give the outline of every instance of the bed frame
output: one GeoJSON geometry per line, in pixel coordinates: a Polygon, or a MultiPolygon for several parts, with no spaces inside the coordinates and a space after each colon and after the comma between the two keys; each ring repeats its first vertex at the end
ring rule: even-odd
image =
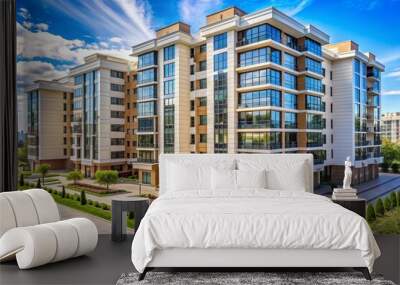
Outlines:
{"type": "Polygon", "coordinates": [[[371,280],[371,276],[359,250],[300,249],[236,249],[231,248],[223,249],[214,249],[173,248],[169,249],[156,250],[152,260],[145,269],[139,276],[139,280],[143,280],[147,272],[156,269],[162,269],[183,268],[186,270],[198,271],[198,269],[209,271],[214,271],[223,268],[229,271],[262,271],[274,269],[285,269],[285,271],[290,271],[297,268],[314,270],[324,268],[328,269],[347,268],[353,268],[354,270],[361,271],[367,280],[371,280]]]}

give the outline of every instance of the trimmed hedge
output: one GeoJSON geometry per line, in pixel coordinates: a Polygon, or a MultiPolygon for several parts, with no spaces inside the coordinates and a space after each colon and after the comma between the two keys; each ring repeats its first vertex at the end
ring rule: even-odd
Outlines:
{"type": "Polygon", "coordinates": [[[384,216],[385,212],[385,210],[382,199],[380,198],[379,198],[376,203],[375,207],[375,211],[377,216],[384,216]]]}
{"type": "Polygon", "coordinates": [[[376,219],[376,215],[374,207],[373,208],[372,204],[368,204],[366,216],[367,221],[370,222],[375,221],[376,219]]]}

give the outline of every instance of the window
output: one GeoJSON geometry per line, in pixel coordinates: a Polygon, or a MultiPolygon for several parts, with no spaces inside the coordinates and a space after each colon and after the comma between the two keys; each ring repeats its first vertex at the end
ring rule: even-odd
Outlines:
{"type": "Polygon", "coordinates": [[[207,98],[205,97],[200,97],[199,100],[199,106],[207,106],[207,98]]]}
{"type": "Polygon", "coordinates": [[[200,89],[204,89],[207,88],[207,79],[200,79],[199,82],[200,85],[200,89]]]}
{"type": "Polygon", "coordinates": [[[306,76],[305,79],[305,89],[307,90],[316,91],[314,92],[324,93],[324,88],[323,88],[321,80],[316,79],[312,77],[306,76]]]}
{"type": "Polygon", "coordinates": [[[278,111],[262,110],[263,111],[250,111],[240,112],[238,117],[238,127],[243,129],[244,128],[281,128],[281,122],[280,118],[282,113],[278,111]]]}
{"type": "Polygon", "coordinates": [[[304,48],[305,50],[315,54],[319,56],[323,55],[322,54],[321,48],[321,44],[311,39],[307,38],[306,37],[304,44],[305,44],[304,48]]]}
{"type": "Polygon", "coordinates": [[[277,64],[281,64],[281,52],[278,50],[268,47],[266,48],[262,48],[245,52],[239,54],[239,66],[245,66],[262,63],[269,62],[273,62],[277,64]]]}
{"type": "Polygon", "coordinates": [[[264,69],[262,70],[258,70],[250,72],[247,72],[239,74],[239,86],[242,87],[259,85],[268,84],[281,85],[281,74],[279,71],[272,69],[264,69]]]}
{"type": "Polygon", "coordinates": [[[83,83],[83,75],[77,75],[79,76],[75,76],[74,79],[74,85],[79,85],[83,83]]]}
{"type": "Polygon", "coordinates": [[[227,47],[227,34],[226,32],[218,35],[216,35],[214,37],[214,50],[222,49],[227,47]]]}
{"type": "Polygon", "coordinates": [[[281,106],[281,92],[277,90],[271,89],[266,90],[256,91],[241,93],[239,95],[239,106],[242,108],[248,108],[266,106],[281,106]]]}
{"type": "Polygon", "coordinates": [[[175,112],[174,103],[172,98],[168,99],[165,99],[164,102],[164,152],[167,153],[173,153],[174,151],[174,127],[175,115],[174,117],[175,112]]]}
{"type": "Polygon", "coordinates": [[[138,116],[151,116],[156,115],[157,111],[156,110],[156,102],[152,101],[148,102],[141,102],[137,104],[138,116]]]}
{"type": "Polygon", "coordinates": [[[227,68],[227,52],[222,52],[224,53],[221,53],[214,55],[214,71],[216,71],[223,70],[227,68]]]}
{"type": "Polygon", "coordinates": [[[111,145],[124,145],[124,139],[122,138],[111,138],[111,145]]]}
{"type": "Polygon", "coordinates": [[[67,156],[67,149],[64,148],[63,150],[64,156],[67,156]]]}
{"type": "Polygon", "coordinates": [[[111,99],[111,104],[116,105],[124,105],[124,99],[122,98],[114,97],[109,98],[111,99]]]}
{"type": "Polygon", "coordinates": [[[321,97],[309,95],[306,95],[306,110],[311,110],[324,112],[325,110],[325,103],[323,102],[321,97]]]}
{"type": "Polygon", "coordinates": [[[154,131],[154,119],[152,118],[139,118],[138,121],[138,130],[144,132],[149,132],[154,131]]]}
{"type": "Polygon", "coordinates": [[[195,103],[194,100],[191,100],[190,103],[190,110],[193,111],[194,111],[195,107],[195,103]]]}
{"type": "Polygon", "coordinates": [[[286,35],[286,45],[291,48],[297,50],[298,48],[297,44],[297,40],[296,38],[291,36],[287,34],[286,35]]]}
{"type": "Polygon", "coordinates": [[[331,85],[330,90],[330,96],[333,96],[333,87],[331,85]]]}
{"type": "Polygon", "coordinates": [[[323,137],[322,133],[318,132],[311,132],[307,133],[307,147],[318,147],[323,146],[323,137]]]}
{"type": "Polygon", "coordinates": [[[281,148],[281,133],[279,132],[239,132],[238,135],[238,145],[239,149],[262,149],[266,150],[271,149],[277,149],[281,148]]]}
{"type": "Polygon", "coordinates": [[[284,62],[284,66],[291,69],[296,70],[297,64],[296,57],[287,53],[285,53],[284,56],[285,61],[284,62]]]}
{"type": "Polygon", "coordinates": [[[175,91],[175,83],[174,85],[175,80],[167,80],[169,81],[164,81],[164,94],[165,96],[174,95],[175,91]]]}
{"type": "Polygon", "coordinates": [[[111,83],[111,91],[122,92],[124,91],[124,85],[111,83]]]}
{"type": "Polygon", "coordinates": [[[238,45],[245,45],[261,41],[268,39],[271,39],[280,43],[281,41],[281,31],[278,29],[274,27],[269,24],[263,24],[258,26],[247,29],[238,33],[238,38],[239,40],[238,45]]]}
{"type": "Polygon", "coordinates": [[[284,107],[288,109],[297,109],[297,95],[289,93],[285,93],[284,96],[284,107]]]}
{"type": "Polygon", "coordinates": [[[111,69],[110,74],[111,77],[123,79],[124,77],[124,72],[113,70],[112,71],[111,69]]]}
{"type": "Polygon", "coordinates": [[[124,112],[120,111],[111,111],[111,118],[124,118],[124,112]]]}
{"type": "Polygon", "coordinates": [[[205,71],[207,68],[207,62],[205,59],[204,61],[200,61],[199,64],[199,71],[205,71]]]}
{"type": "Polygon", "coordinates": [[[296,129],[297,127],[297,113],[285,112],[285,128],[292,129],[296,129]]]}
{"type": "Polygon", "coordinates": [[[67,143],[67,138],[65,136],[63,139],[63,144],[66,145],[67,143]]]}
{"type": "Polygon", "coordinates": [[[175,63],[168,63],[170,64],[165,64],[164,67],[164,78],[172,77],[175,76],[175,63]]]}
{"type": "Polygon", "coordinates": [[[63,105],[63,110],[66,111],[67,111],[67,104],[65,102],[63,105]]]}
{"type": "Polygon", "coordinates": [[[330,80],[333,80],[333,73],[334,72],[330,71],[330,80]]]}
{"type": "Polygon", "coordinates": [[[306,120],[307,122],[307,129],[323,129],[325,124],[323,119],[322,116],[323,115],[311,114],[307,114],[306,120]]]}
{"type": "Polygon", "coordinates": [[[192,76],[195,72],[194,69],[195,71],[194,67],[196,67],[194,65],[190,65],[190,73],[192,76]]]}
{"type": "Polygon", "coordinates": [[[196,135],[192,134],[190,136],[190,142],[191,144],[195,144],[195,136],[196,135]]]}
{"type": "Polygon", "coordinates": [[[151,52],[141,55],[138,56],[138,68],[142,68],[147,66],[156,65],[157,65],[157,53],[155,52],[151,52]]]}
{"type": "Polygon", "coordinates": [[[190,119],[190,127],[194,127],[195,125],[195,117],[191,116],[190,119]]]}
{"type": "Polygon", "coordinates": [[[63,118],[63,122],[67,122],[67,115],[64,115],[63,118]]]}
{"type": "Polygon", "coordinates": [[[194,91],[195,90],[195,86],[194,81],[190,81],[190,91],[194,91]]]}
{"type": "Polygon", "coordinates": [[[207,134],[200,134],[200,143],[207,143],[207,134]]]}
{"type": "Polygon", "coordinates": [[[200,125],[207,125],[207,116],[205,115],[200,115],[199,124],[200,125]]]}
{"type": "Polygon", "coordinates": [[[285,132],[285,148],[296,148],[297,146],[297,133],[295,132],[285,132]]]}
{"type": "Polygon", "coordinates": [[[111,154],[111,159],[119,159],[124,158],[124,151],[112,151],[111,154]]]}
{"type": "Polygon", "coordinates": [[[305,66],[306,70],[316,73],[321,74],[323,74],[323,71],[321,62],[315,60],[307,57],[305,59],[305,66]]]}
{"type": "Polygon", "coordinates": [[[156,85],[147,85],[149,86],[138,87],[137,90],[137,100],[145,100],[150,99],[157,98],[157,90],[156,85]]]}
{"type": "Polygon", "coordinates": [[[206,44],[202,44],[201,46],[200,44],[200,53],[202,53],[206,52],[207,48],[207,45],[206,44]]]}
{"type": "Polygon", "coordinates": [[[172,46],[165,47],[164,50],[164,61],[166,61],[171,60],[175,58],[175,45],[170,45],[172,46]]]}
{"type": "Polygon", "coordinates": [[[191,48],[190,51],[190,57],[193,58],[195,53],[195,52],[194,48],[191,48]]]}
{"type": "Polygon", "coordinates": [[[141,71],[140,70],[137,74],[137,83],[140,84],[146,83],[149,82],[157,81],[156,70],[157,69],[150,68],[152,69],[148,69],[141,71]]]}
{"type": "Polygon", "coordinates": [[[110,125],[110,130],[113,132],[124,132],[124,125],[116,125],[112,124],[114,125],[110,125]]]}
{"type": "Polygon", "coordinates": [[[284,85],[286,88],[295,89],[297,88],[297,77],[294,75],[288,73],[284,73],[284,85]]]}

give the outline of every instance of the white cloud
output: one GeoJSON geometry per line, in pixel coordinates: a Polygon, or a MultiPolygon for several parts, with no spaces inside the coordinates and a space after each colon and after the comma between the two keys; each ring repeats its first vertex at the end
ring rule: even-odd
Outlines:
{"type": "Polygon", "coordinates": [[[23,21],[22,25],[27,29],[30,30],[32,28],[33,24],[32,22],[27,21],[23,21]]]}
{"type": "Polygon", "coordinates": [[[31,17],[29,11],[25,8],[20,8],[18,13],[17,14],[23,18],[25,19],[29,19],[31,17]]]}
{"type": "Polygon", "coordinates": [[[117,37],[112,37],[111,39],[110,37],[110,42],[117,43],[122,43],[123,41],[121,38],[117,37]]]}
{"type": "Polygon", "coordinates": [[[385,73],[385,77],[399,77],[400,79],[400,68],[397,69],[393,70],[395,71],[388,72],[386,75],[385,73]]]}
{"type": "Polygon", "coordinates": [[[190,24],[193,31],[197,31],[199,28],[205,24],[205,16],[210,13],[211,10],[215,10],[215,7],[222,6],[223,2],[222,0],[182,0],[179,4],[180,16],[185,23],[190,24]]]}
{"type": "Polygon", "coordinates": [[[98,43],[100,44],[99,45],[103,48],[108,48],[108,46],[109,46],[107,42],[102,41],[98,43]]]}
{"type": "Polygon", "coordinates": [[[20,89],[25,87],[31,84],[37,80],[50,80],[62,77],[62,76],[66,75],[67,67],[64,67],[64,70],[57,69],[53,64],[45,62],[39,61],[18,61],[17,64],[17,83],[20,89]]]}
{"type": "Polygon", "coordinates": [[[48,24],[44,23],[38,23],[40,24],[35,24],[35,28],[39,31],[47,31],[48,29],[48,24]]]}
{"type": "Polygon", "coordinates": [[[383,92],[382,90],[382,95],[385,96],[400,96],[400,90],[384,90],[383,92]]]}
{"type": "Polygon", "coordinates": [[[290,16],[293,16],[299,13],[303,10],[309,5],[312,3],[312,0],[301,0],[298,4],[293,7],[285,9],[283,9],[286,14],[290,16]]]}
{"type": "Polygon", "coordinates": [[[382,56],[381,61],[386,64],[387,64],[394,61],[400,60],[400,49],[399,47],[397,48],[391,48],[391,49],[390,53],[388,53],[382,56]]]}

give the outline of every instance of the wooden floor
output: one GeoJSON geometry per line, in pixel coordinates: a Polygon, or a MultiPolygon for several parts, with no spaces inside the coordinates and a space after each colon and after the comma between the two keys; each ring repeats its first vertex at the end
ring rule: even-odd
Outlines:
{"type": "MultiPolygon", "coordinates": [[[[5,285],[28,284],[96,284],[115,284],[122,273],[135,271],[130,259],[132,236],[125,241],[119,243],[111,241],[110,235],[100,235],[98,245],[95,251],[88,255],[28,270],[19,270],[17,266],[16,262],[9,262],[0,265],[0,284],[5,285]]],[[[400,236],[376,236],[376,239],[382,252],[382,256],[376,261],[374,273],[383,274],[385,278],[400,284],[400,236]]]]}

